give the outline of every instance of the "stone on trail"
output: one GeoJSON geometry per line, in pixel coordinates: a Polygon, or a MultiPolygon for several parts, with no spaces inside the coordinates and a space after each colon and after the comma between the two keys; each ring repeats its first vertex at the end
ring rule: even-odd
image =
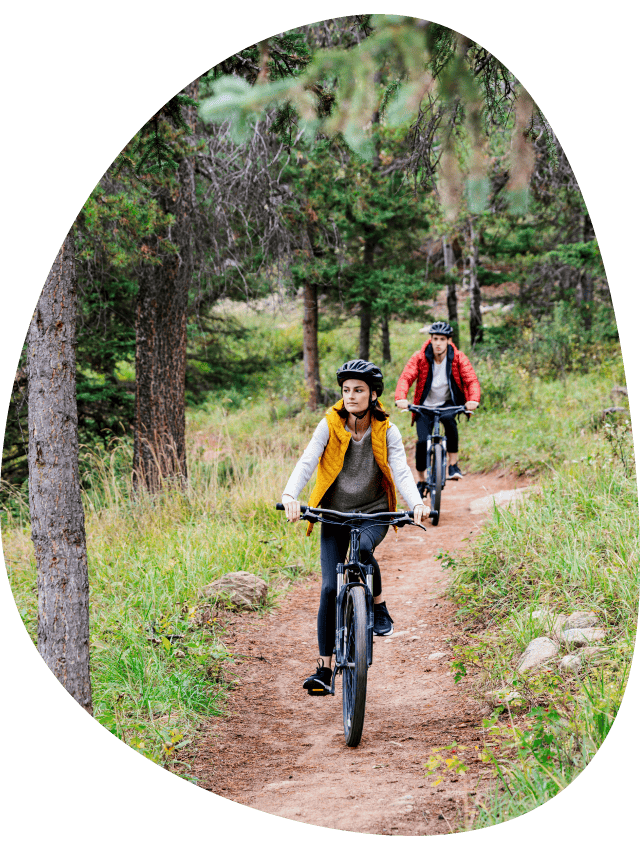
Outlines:
{"type": "Polygon", "coordinates": [[[546,637],[540,637],[531,641],[526,648],[524,652],[520,657],[516,668],[518,672],[524,672],[533,670],[540,666],[558,654],[558,646],[550,639],[546,637]]]}
{"type": "Polygon", "coordinates": [[[266,581],[252,573],[244,571],[228,572],[220,578],[199,590],[200,597],[214,597],[223,599],[238,608],[251,609],[266,601],[268,588],[266,581]]]}
{"type": "Polygon", "coordinates": [[[576,655],[566,655],[561,659],[559,667],[562,672],[569,672],[578,673],[582,665],[582,659],[576,655]]]}
{"type": "Polygon", "coordinates": [[[568,616],[560,614],[555,614],[551,609],[541,608],[531,612],[531,619],[540,624],[548,635],[558,642],[562,642],[562,633],[568,616]]]}
{"type": "Polygon", "coordinates": [[[433,653],[428,656],[428,660],[437,660],[445,657],[447,653],[439,651],[433,653]]]}
{"type": "Polygon", "coordinates": [[[606,633],[604,629],[598,628],[574,628],[563,631],[563,640],[568,644],[574,646],[581,647],[601,641],[606,637],[606,633]]]}
{"type": "Polygon", "coordinates": [[[504,490],[474,500],[469,504],[469,509],[472,514],[480,514],[493,509],[494,504],[499,507],[503,507],[520,501],[531,491],[531,487],[509,490],[504,490]]]}
{"type": "Polygon", "coordinates": [[[608,647],[603,646],[599,645],[594,645],[582,648],[579,653],[582,658],[591,659],[595,659],[601,656],[608,651],[608,647]]]}
{"type": "Polygon", "coordinates": [[[563,630],[576,629],[584,629],[599,626],[598,616],[592,611],[577,611],[568,616],[563,626],[563,630]]]}

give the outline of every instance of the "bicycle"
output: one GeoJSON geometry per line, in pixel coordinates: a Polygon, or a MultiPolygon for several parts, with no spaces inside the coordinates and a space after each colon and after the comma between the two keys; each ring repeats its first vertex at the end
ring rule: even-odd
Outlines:
{"type": "MultiPolygon", "coordinates": [[[[376,524],[400,527],[410,524],[425,529],[413,521],[413,511],[365,514],[357,512],[345,513],[329,509],[309,507],[301,504],[301,518],[314,523],[319,521],[330,524],[348,526],[350,530],[350,540],[348,553],[345,563],[336,564],[337,577],[335,659],[330,692],[334,696],[336,675],[340,673],[343,679],[342,693],[343,699],[343,728],[347,746],[355,747],[360,743],[364,722],[368,669],[373,661],[373,630],[374,624],[373,591],[373,565],[360,563],[360,524],[365,521],[380,520],[376,524]]],[[[284,504],[278,503],[275,509],[284,511],[284,504]]]]}
{"type": "Polygon", "coordinates": [[[407,409],[420,415],[433,415],[434,419],[431,433],[427,440],[426,488],[429,492],[430,498],[430,515],[433,526],[438,526],[440,515],[441,492],[445,485],[446,479],[447,444],[445,435],[440,433],[440,419],[443,413],[458,415],[464,412],[468,417],[472,413],[463,405],[435,408],[424,405],[415,405],[409,404],[407,409]]]}

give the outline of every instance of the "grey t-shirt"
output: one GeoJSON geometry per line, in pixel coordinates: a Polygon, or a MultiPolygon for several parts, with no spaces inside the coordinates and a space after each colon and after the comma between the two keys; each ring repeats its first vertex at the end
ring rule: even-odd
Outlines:
{"type": "Polygon", "coordinates": [[[350,440],[345,455],[342,469],[322,500],[322,506],[343,512],[358,511],[369,513],[388,510],[387,497],[382,485],[383,477],[373,455],[371,439],[371,428],[369,427],[360,441],[350,440]]]}
{"type": "Polygon", "coordinates": [[[451,396],[447,376],[447,362],[446,357],[439,364],[434,361],[432,368],[432,383],[428,394],[422,403],[427,406],[435,408],[441,406],[446,402],[450,400],[451,396]]]}
{"type": "MultiPolygon", "coordinates": [[[[422,502],[410,469],[409,469],[401,436],[397,426],[391,424],[386,432],[387,456],[396,486],[410,510],[422,502]]],[[[283,493],[297,499],[314,472],[329,440],[329,428],[326,418],[323,418],[316,428],[310,442],[302,455],[285,486],[283,493]]],[[[358,445],[352,438],[345,457],[347,463],[347,456],[355,445],[356,450],[351,456],[351,462],[355,463],[363,457],[358,451],[364,440],[364,436],[358,445]]],[[[366,452],[380,477],[380,487],[382,476],[372,452],[369,428],[368,448],[366,452]]],[[[337,485],[345,470],[343,469],[332,486],[337,485]]],[[[385,497],[381,510],[387,510],[387,502],[385,497]]],[[[378,494],[376,491],[373,500],[377,501],[378,494]]],[[[362,510],[359,506],[348,510],[362,510]]],[[[366,505],[366,495],[361,504],[366,505]]],[[[345,487],[351,486],[345,481],[345,487]]],[[[333,505],[334,509],[341,510],[333,505]]]]}

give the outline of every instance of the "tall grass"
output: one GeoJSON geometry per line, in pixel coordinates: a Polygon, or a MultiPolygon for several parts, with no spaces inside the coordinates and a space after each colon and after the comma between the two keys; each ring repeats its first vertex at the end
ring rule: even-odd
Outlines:
{"type": "MultiPolygon", "coordinates": [[[[234,663],[225,645],[225,630],[212,607],[199,597],[198,590],[228,571],[245,570],[263,577],[269,584],[268,605],[274,604],[289,582],[315,568],[319,535],[306,538],[302,524],[291,529],[272,508],[288,475],[296,443],[302,440],[301,428],[284,433],[245,430],[232,440],[226,422],[207,427],[206,443],[212,456],[203,461],[202,444],[192,443],[189,486],[183,491],[168,488],[155,496],[132,493],[130,478],[130,448],[126,443],[93,458],[93,479],[84,496],[89,560],[92,677],[95,717],[114,733],[155,760],[177,766],[179,751],[203,717],[223,711],[225,690],[234,683],[234,663]]],[[[28,526],[15,517],[6,520],[3,539],[11,585],[24,623],[35,642],[37,624],[36,574],[28,526]]]]}
{"type": "Polygon", "coordinates": [[[493,765],[500,782],[493,798],[483,802],[475,828],[507,820],[536,807],[563,789],[584,769],[608,733],[623,696],[637,629],[639,562],[637,489],[630,429],[620,423],[615,440],[605,438],[603,429],[591,436],[588,454],[539,478],[540,489],[514,511],[497,509],[466,553],[445,557],[445,563],[453,572],[450,591],[469,637],[455,648],[456,679],[473,672],[478,695],[499,690],[509,694],[487,723],[487,735],[493,736],[493,746],[485,749],[485,760],[493,765]],[[606,633],[599,656],[583,656],[580,673],[560,673],[556,659],[530,675],[515,672],[518,657],[532,639],[548,634],[554,616],[576,611],[594,611],[606,633]],[[531,616],[537,608],[552,612],[547,620],[531,616]]]}

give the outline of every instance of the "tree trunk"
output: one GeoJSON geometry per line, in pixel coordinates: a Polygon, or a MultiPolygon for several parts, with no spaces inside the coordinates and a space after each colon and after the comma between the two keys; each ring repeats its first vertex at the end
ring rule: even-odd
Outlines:
{"type": "MultiPolygon", "coordinates": [[[[359,358],[368,362],[370,354],[370,342],[372,319],[371,306],[371,301],[372,293],[365,301],[360,302],[360,322],[359,345],[359,358]]],[[[365,266],[372,268],[374,263],[374,256],[377,239],[374,232],[365,238],[364,253],[364,262],[365,266]]]]}
{"type": "Polygon", "coordinates": [[[362,303],[360,306],[360,322],[359,345],[359,358],[368,361],[370,352],[370,335],[372,319],[370,307],[368,303],[362,303]]]}
{"type": "Polygon", "coordinates": [[[29,440],[28,451],[30,516],[37,568],[38,604],[38,650],[49,668],[66,689],[89,713],[93,713],[89,661],[89,589],[85,529],[78,468],[78,433],[75,354],[77,297],[73,237],[69,234],[59,252],[41,293],[28,333],[28,418],[29,440]]]}
{"type": "MultiPolygon", "coordinates": [[[[360,311],[359,356],[362,360],[368,361],[370,357],[370,346],[372,319],[371,303],[374,293],[370,291],[366,301],[361,302],[360,311]]],[[[366,234],[364,248],[364,265],[372,269],[374,265],[374,257],[378,239],[375,224],[368,224],[365,229],[366,234]]],[[[380,142],[379,135],[376,131],[374,139],[375,152],[371,167],[373,173],[379,170],[381,162],[380,155],[380,142]]],[[[372,116],[372,125],[376,128],[380,121],[380,113],[377,109],[372,116]]],[[[380,70],[374,73],[374,85],[379,85],[381,78],[380,70]]]]}
{"type": "Polygon", "coordinates": [[[582,308],[581,312],[585,330],[590,331],[592,326],[593,290],[593,277],[586,271],[582,269],[579,273],[579,300],[582,308]]]}
{"type": "Polygon", "coordinates": [[[303,352],[305,383],[308,393],[308,406],[312,411],[321,405],[321,391],[319,367],[318,336],[318,284],[311,283],[307,280],[304,287],[303,338],[303,352]]]}
{"type": "Polygon", "coordinates": [[[381,321],[382,343],[382,361],[389,363],[391,359],[389,324],[388,318],[384,316],[381,321]]]}
{"type": "Polygon", "coordinates": [[[459,347],[458,309],[457,311],[457,290],[455,274],[455,268],[452,245],[444,236],[442,240],[443,248],[444,267],[447,284],[447,298],[448,320],[453,329],[453,343],[459,347]]]}
{"type": "MultiPolygon", "coordinates": [[[[153,492],[161,488],[164,481],[168,480],[183,486],[187,479],[185,436],[185,414],[186,336],[188,297],[194,267],[193,252],[193,214],[196,204],[194,162],[191,156],[185,155],[182,160],[177,175],[177,183],[164,188],[161,200],[164,211],[173,214],[175,221],[171,228],[170,240],[178,251],[164,254],[162,264],[146,266],[140,276],[136,313],[136,408],[135,412],[133,474],[135,486],[153,492]]],[[[186,107],[185,121],[194,129],[196,120],[196,107],[186,107]]],[[[197,98],[198,84],[196,80],[184,91],[193,99],[197,98]]]]}
{"type": "Polygon", "coordinates": [[[469,235],[467,259],[468,267],[468,274],[470,294],[470,329],[471,345],[474,346],[477,342],[481,342],[483,337],[483,331],[481,307],[481,294],[477,272],[478,256],[478,243],[472,220],[469,220],[469,235]]]}
{"type": "Polygon", "coordinates": [[[186,314],[188,290],[188,282],[180,272],[179,258],[172,258],[159,266],[152,266],[144,270],[140,278],[136,312],[136,398],[133,471],[135,486],[153,491],[159,490],[164,479],[171,479],[180,484],[185,484],[187,476],[185,438],[186,314]]]}

